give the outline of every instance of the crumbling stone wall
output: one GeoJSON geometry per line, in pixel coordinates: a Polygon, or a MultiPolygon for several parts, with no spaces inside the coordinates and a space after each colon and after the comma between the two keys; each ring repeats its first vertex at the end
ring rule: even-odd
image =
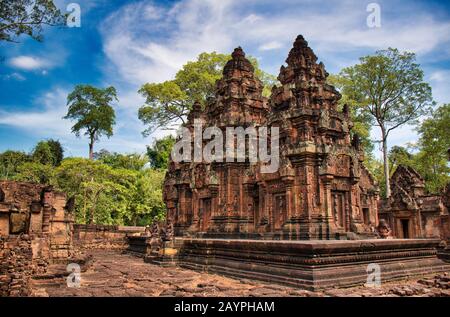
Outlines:
{"type": "Polygon", "coordinates": [[[73,215],[67,203],[66,195],[53,189],[53,187],[30,183],[9,181],[0,181],[0,296],[30,296],[29,281],[33,275],[45,273],[48,263],[65,263],[73,261],[75,255],[72,245],[72,235],[73,215]]]}
{"type": "Polygon", "coordinates": [[[34,253],[33,250],[35,242],[33,237],[26,235],[21,235],[17,236],[0,237],[0,297],[9,296],[30,296],[30,280],[33,275],[42,273],[47,270],[48,258],[44,253],[34,253]]]}
{"type": "Polygon", "coordinates": [[[94,225],[74,224],[73,239],[74,247],[78,250],[101,249],[107,249],[124,250],[128,248],[128,243],[127,236],[132,235],[138,235],[145,231],[145,227],[118,226],[114,225],[107,226],[107,225],[94,225]]]}

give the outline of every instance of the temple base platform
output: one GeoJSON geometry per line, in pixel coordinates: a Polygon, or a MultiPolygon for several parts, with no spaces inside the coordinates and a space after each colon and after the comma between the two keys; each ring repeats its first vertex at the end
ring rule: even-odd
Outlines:
{"type": "Polygon", "coordinates": [[[310,290],[317,290],[338,287],[347,287],[369,283],[377,280],[376,274],[378,270],[381,283],[394,280],[405,279],[419,275],[450,271],[450,264],[437,257],[440,240],[436,239],[397,239],[383,240],[379,239],[359,240],[321,240],[297,241],[273,240],[206,239],[182,238],[182,243],[178,240],[178,253],[177,257],[178,265],[185,268],[230,276],[239,278],[252,279],[297,287],[310,290]]]}

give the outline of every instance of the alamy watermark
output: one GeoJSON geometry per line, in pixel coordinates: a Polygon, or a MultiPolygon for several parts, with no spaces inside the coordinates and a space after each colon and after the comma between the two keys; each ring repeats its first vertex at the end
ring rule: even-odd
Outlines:
{"type": "Polygon", "coordinates": [[[381,26],[381,8],[379,4],[377,3],[369,3],[366,8],[366,11],[371,13],[367,16],[366,22],[368,27],[371,28],[380,28],[381,26]]]}
{"type": "Polygon", "coordinates": [[[367,267],[366,271],[367,273],[367,280],[365,284],[363,285],[366,287],[377,288],[381,287],[381,268],[379,264],[375,263],[370,263],[367,267]]]}
{"type": "Polygon", "coordinates": [[[273,173],[279,170],[279,127],[273,127],[269,128],[262,126],[257,128],[253,127],[226,127],[224,139],[223,130],[215,126],[203,129],[203,125],[201,120],[195,119],[193,133],[186,127],[181,128],[181,138],[174,146],[171,153],[173,162],[193,162],[200,163],[223,162],[244,162],[248,160],[251,163],[261,162],[261,173],[273,173]],[[209,141],[204,145],[205,139],[209,141]],[[224,145],[226,150],[224,156],[224,145]]]}
{"type": "Polygon", "coordinates": [[[67,16],[66,21],[66,25],[71,28],[74,27],[81,27],[81,8],[79,4],[77,3],[69,3],[66,9],[69,13],[67,16]]]}
{"type": "Polygon", "coordinates": [[[66,271],[70,273],[66,279],[67,287],[72,288],[79,288],[81,284],[81,269],[79,264],[75,263],[71,263],[67,265],[66,270],[66,271]]]}

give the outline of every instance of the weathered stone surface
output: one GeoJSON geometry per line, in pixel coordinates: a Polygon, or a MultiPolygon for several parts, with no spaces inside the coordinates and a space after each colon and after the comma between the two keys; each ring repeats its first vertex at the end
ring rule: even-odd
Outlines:
{"type": "Polygon", "coordinates": [[[31,276],[45,272],[48,263],[67,262],[75,255],[72,243],[72,233],[73,215],[66,201],[66,195],[54,190],[51,186],[11,181],[0,181],[0,296],[29,296],[29,280],[31,276]]]}
{"type": "MultiPolygon", "coordinates": [[[[362,164],[363,153],[358,137],[351,139],[350,132],[353,125],[349,116],[348,107],[338,110],[339,93],[326,82],[327,74],[322,63],[317,64],[317,58],[309,47],[303,37],[299,35],[287,59],[287,66],[281,66],[279,78],[282,86],[273,88],[270,100],[262,97],[262,83],[254,77],[253,68],[240,47],[233,52],[232,58],[224,67],[223,78],[217,82],[215,96],[211,98],[203,111],[201,105],[196,103],[188,117],[187,128],[195,134],[194,124],[196,119],[203,123],[203,128],[217,126],[226,135],[225,127],[278,127],[280,131],[280,168],[274,173],[261,173],[262,163],[251,163],[248,157],[242,162],[226,162],[225,157],[210,163],[182,162],[170,162],[164,185],[164,199],[167,206],[169,219],[173,221],[176,234],[214,237],[282,239],[354,239],[374,236],[373,229],[378,222],[377,209],[378,189],[372,178],[362,164]]],[[[224,144],[224,157],[228,146],[236,146],[232,144],[224,144]]]]}
{"type": "Polygon", "coordinates": [[[7,296],[26,296],[30,295],[30,288],[29,283],[30,279],[33,275],[45,272],[49,261],[44,257],[39,257],[33,254],[32,245],[33,239],[27,235],[19,235],[21,236],[0,237],[0,297],[7,296]]]}
{"type": "Polygon", "coordinates": [[[450,270],[450,264],[446,263],[437,257],[437,248],[440,242],[436,239],[399,239],[383,240],[379,239],[352,241],[293,241],[218,239],[185,239],[180,251],[179,264],[183,267],[198,270],[245,278],[278,283],[313,290],[361,285],[367,282],[369,265],[377,264],[381,271],[382,282],[411,277],[410,276],[442,272],[450,270]]]}
{"type": "Polygon", "coordinates": [[[381,201],[379,211],[379,218],[387,221],[392,229],[393,236],[399,238],[433,238],[450,239],[450,218],[447,204],[448,200],[449,191],[444,191],[443,195],[427,195],[424,190],[425,186],[425,182],[419,173],[410,166],[399,165],[391,178],[391,197],[385,201],[381,201]]]}
{"type": "Polygon", "coordinates": [[[110,249],[125,250],[128,246],[127,236],[139,235],[144,233],[146,227],[133,227],[129,226],[105,225],[89,224],[91,225],[81,224],[74,224],[73,239],[74,246],[79,250],[102,249],[110,249]]]}
{"type": "MultiPolygon", "coordinates": [[[[379,288],[356,287],[340,289],[333,289],[316,292],[243,279],[233,279],[213,274],[196,272],[179,268],[166,268],[155,265],[143,263],[141,259],[128,255],[115,252],[100,250],[91,250],[94,260],[89,270],[81,274],[81,288],[68,288],[63,277],[55,275],[52,271],[53,265],[49,268],[50,273],[47,277],[32,281],[32,296],[39,296],[136,296],[140,297],[151,296],[210,296],[233,297],[270,296],[272,297],[285,296],[301,297],[326,296],[340,297],[345,296],[371,297],[376,296],[415,296],[434,297],[449,296],[448,289],[439,288],[432,285],[425,285],[413,279],[403,282],[383,282],[379,288]]],[[[434,280],[434,275],[422,277],[423,278],[434,280]]],[[[61,268],[60,272],[65,273],[61,268]]]]}

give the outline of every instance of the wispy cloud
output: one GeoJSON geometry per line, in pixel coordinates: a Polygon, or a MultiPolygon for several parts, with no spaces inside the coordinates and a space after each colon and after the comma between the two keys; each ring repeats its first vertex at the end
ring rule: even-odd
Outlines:
{"type": "MultiPolygon", "coordinates": [[[[56,88],[50,92],[48,92],[38,97],[33,103],[42,107],[40,111],[28,109],[21,111],[8,111],[0,110],[0,125],[5,125],[21,129],[26,131],[31,132],[35,135],[43,138],[52,136],[59,137],[70,135],[70,123],[61,119],[65,115],[66,107],[66,99],[68,91],[60,88],[56,88]]],[[[0,109],[6,107],[0,106],[0,109]]]]}
{"type": "Polygon", "coordinates": [[[282,43],[281,43],[277,41],[270,41],[270,42],[263,44],[260,47],[259,45],[259,50],[265,51],[270,50],[278,49],[282,47],[283,46],[282,43]]]}
{"type": "Polygon", "coordinates": [[[16,68],[28,71],[33,70],[41,69],[47,67],[51,64],[50,62],[44,59],[33,56],[27,56],[24,55],[15,57],[9,59],[9,65],[15,68],[16,68]]]}

